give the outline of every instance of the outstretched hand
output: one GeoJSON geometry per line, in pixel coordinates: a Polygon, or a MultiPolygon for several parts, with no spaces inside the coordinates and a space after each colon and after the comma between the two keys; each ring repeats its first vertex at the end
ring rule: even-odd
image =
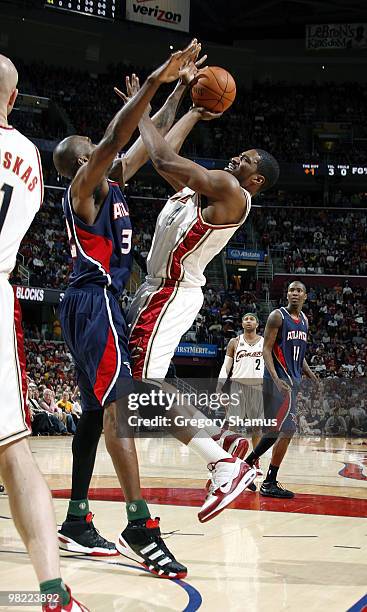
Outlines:
{"type": "Polygon", "coordinates": [[[217,119],[221,117],[223,113],[224,112],[217,112],[219,113],[212,112],[203,107],[199,107],[193,106],[190,108],[190,112],[192,112],[197,113],[200,117],[200,119],[204,121],[208,121],[213,119],[217,119]]]}
{"type": "Polygon", "coordinates": [[[201,48],[199,44],[196,56],[188,59],[183,63],[179,73],[180,80],[188,87],[193,85],[197,79],[197,75],[199,67],[205,62],[207,58],[206,54],[198,60],[198,56],[201,48]]]}
{"type": "MultiPolygon", "coordinates": [[[[126,94],[122,91],[116,87],[113,88],[115,92],[124,102],[126,104],[136,95],[140,88],[139,78],[134,72],[131,77],[127,76],[125,77],[126,89],[126,94]]],[[[149,115],[151,110],[151,106],[152,105],[148,104],[144,113],[149,115]]]]}
{"type": "Polygon", "coordinates": [[[155,79],[160,83],[175,81],[179,77],[179,73],[184,64],[190,60],[195,61],[201,49],[201,45],[197,41],[197,39],[193,39],[189,45],[184,49],[173,53],[165,63],[154,71],[149,78],[155,79]]]}

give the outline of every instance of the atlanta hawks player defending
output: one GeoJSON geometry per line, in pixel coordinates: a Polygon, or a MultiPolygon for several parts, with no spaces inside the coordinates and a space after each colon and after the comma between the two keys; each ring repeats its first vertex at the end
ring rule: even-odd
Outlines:
{"type": "MultiPolygon", "coordinates": [[[[117,432],[117,424],[123,416],[126,397],[132,389],[132,382],[127,344],[127,328],[117,298],[122,292],[131,270],[131,225],[127,205],[119,185],[107,180],[113,160],[132,135],[142,114],[161,83],[176,80],[182,65],[191,58],[196,58],[200,48],[195,39],[185,50],[174,53],[165,64],[151,74],[138,92],[117,114],[109,125],[101,142],[95,147],[88,138],[73,136],[61,141],[54,153],[54,162],[58,172],[73,180],[64,197],[64,208],[73,258],[73,272],[60,311],[63,335],[75,362],[83,410],[94,413],[95,418],[85,417],[83,435],[79,435],[79,444],[92,450],[85,466],[79,461],[84,476],[78,480],[80,488],[89,482],[101,429],[101,416],[103,412],[103,425],[107,449],[110,454],[126,500],[129,523],[123,534],[126,549],[155,574],[167,578],[183,578],[187,572],[186,568],[175,560],[161,538],[158,521],[152,521],[146,503],[141,496],[138,464],[133,436],[128,431],[124,437],[117,432]]],[[[61,531],[60,538],[67,548],[78,544],[79,535],[89,536],[86,527],[92,521],[87,499],[78,499],[71,502],[67,519],[61,531]]],[[[132,154],[124,161],[125,181],[132,175],[137,160],[132,154]]],[[[96,537],[90,547],[92,553],[111,554],[104,546],[106,541],[100,537],[102,546],[99,550],[96,537]]],[[[86,452],[79,448],[79,459],[86,452]]]]}
{"type": "Polygon", "coordinates": [[[277,474],[297,425],[296,399],[303,374],[317,384],[319,379],[310,369],[305,359],[307,344],[308,321],[302,310],[303,305],[307,297],[305,285],[297,280],[289,285],[287,294],[288,300],[287,306],[275,310],[270,314],[265,329],[263,354],[265,363],[263,393],[265,418],[277,418],[277,426],[275,431],[268,431],[261,439],[259,443],[246,460],[251,465],[274,444],[271,461],[267,475],[260,488],[260,493],[265,496],[283,498],[294,498],[294,493],[283,488],[277,481],[277,474]]]}
{"type": "MultiPolygon", "coordinates": [[[[264,338],[256,333],[259,326],[259,320],[256,314],[246,313],[242,318],[243,334],[230,340],[228,344],[225,358],[219,376],[217,389],[220,393],[229,375],[232,381],[231,390],[240,394],[240,405],[228,405],[226,412],[226,418],[237,417],[242,420],[247,419],[256,420],[264,418],[262,387],[264,371],[263,348],[264,338]]],[[[251,429],[252,446],[254,450],[261,437],[261,428],[255,424],[251,429]]],[[[255,465],[259,477],[262,473],[258,460],[255,465]]]]}
{"type": "MultiPolygon", "coordinates": [[[[240,225],[245,222],[251,208],[251,196],[273,185],[279,176],[279,167],[275,159],[265,151],[252,149],[232,158],[225,171],[210,171],[176,154],[155,128],[149,117],[145,114],[139,124],[140,133],[148,153],[157,170],[173,187],[177,193],[169,199],[158,218],[150,252],[147,261],[147,278],[132,303],[128,316],[131,325],[130,348],[132,355],[134,377],[153,381],[165,378],[171,359],[182,335],[190,328],[203,303],[202,287],[205,283],[204,269],[214,256],[219,253],[240,225]]],[[[208,495],[199,514],[199,520],[203,522],[212,518],[220,512],[253,481],[257,471],[249,472],[248,466],[215,443],[208,433],[201,430],[194,433],[193,428],[174,432],[179,439],[201,455],[209,466],[211,473],[211,483],[208,495]]]]}
{"type": "Polygon", "coordinates": [[[17,529],[27,549],[39,581],[41,594],[46,602],[46,596],[58,595],[60,603],[57,608],[53,604],[43,606],[44,612],[52,609],[78,611],[88,610],[72,598],[70,592],[61,579],[55,519],[50,492],[32,456],[26,437],[31,433],[30,418],[27,408],[27,383],[20,308],[8,279],[15,265],[18,248],[42,202],[43,196],[43,181],[39,153],[33,143],[8,124],[7,118],[13,108],[18,92],[17,88],[18,74],[12,62],[0,54],[0,309],[1,313],[0,330],[0,386],[2,394],[2,404],[0,414],[0,471],[7,490],[12,515],[17,529]]]}

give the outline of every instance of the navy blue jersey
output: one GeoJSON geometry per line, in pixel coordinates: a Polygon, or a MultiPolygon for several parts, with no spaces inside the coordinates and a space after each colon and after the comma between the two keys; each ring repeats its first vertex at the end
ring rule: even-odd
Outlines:
{"type": "Polygon", "coordinates": [[[128,207],[119,185],[108,180],[109,190],[93,225],[86,224],[76,215],[72,207],[70,186],[65,193],[63,204],[73,264],[73,271],[69,280],[71,287],[78,287],[97,285],[103,287],[107,287],[117,295],[121,294],[130,275],[132,262],[131,253],[131,244],[132,230],[128,207]]]}
{"type": "MultiPolygon", "coordinates": [[[[305,357],[307,345],[308,322],[305,315],[301,312],[298,319],[293,319],[285,307],[279,309],[283,320],[273,347],[272,356],[275,369],[279,377],[288,382],[295,383],[300,383],[302,376],[303,362],[305,357]]],[[[265,366],[264,377],[270,378],[270,374],[265,366]]]]}

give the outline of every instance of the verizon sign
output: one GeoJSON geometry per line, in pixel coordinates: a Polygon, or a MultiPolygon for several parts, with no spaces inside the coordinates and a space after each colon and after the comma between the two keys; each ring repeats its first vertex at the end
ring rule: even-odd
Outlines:
{"type": "Polygon", "coordinates": [[[189,31],[190,0],[126,0],[126,19],[145,24],[183,31],[189,31]]]}

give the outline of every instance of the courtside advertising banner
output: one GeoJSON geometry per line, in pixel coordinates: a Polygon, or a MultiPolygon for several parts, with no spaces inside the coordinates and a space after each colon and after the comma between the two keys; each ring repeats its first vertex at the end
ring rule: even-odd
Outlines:
{"type": "Polygon", "coordinates": [[[356,23],[352,24],[340,23],[338,24],[322,24],[306,25],[306,33],[305,42],[307,50],[323,50],[346,49],[363,49],[367,48],[367,23],[356,23]]]}
{"type": "Polygon", "coordinates": [[[189,32],[190,0],[126,0],[126,19],[137,22],[155,26],[164,27],[170,29],[189,32]]]}

